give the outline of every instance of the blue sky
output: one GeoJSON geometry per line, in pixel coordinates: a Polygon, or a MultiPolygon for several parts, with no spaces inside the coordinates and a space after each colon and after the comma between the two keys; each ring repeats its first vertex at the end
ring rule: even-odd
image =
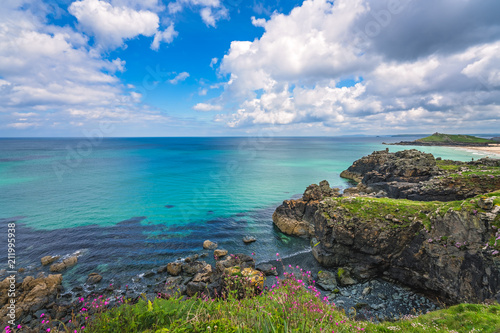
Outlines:
{"type": "Polygon", "coordinates": [[[0,18],[0,136],[78,136],[107,127],[106,136],[239,136],[271,132],[275,135],[319,135],[384,134],[446,132],[453,133],[496,133],[500,127],[500,7],[499,1],[437,0],[336,0],[281,1],[201,0],[94,0],[62,1],[6,0],[0,18]]]}

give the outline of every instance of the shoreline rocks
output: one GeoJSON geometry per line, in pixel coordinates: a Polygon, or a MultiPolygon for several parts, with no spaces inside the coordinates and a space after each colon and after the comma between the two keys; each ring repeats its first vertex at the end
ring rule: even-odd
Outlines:
{"type": "MultiPolygon", "coordinates": [[[[311,185],[306,192],[311,193],[297,200],[286,200],[278,207],[273,215],[273,222],[283,233],[311,238],[313,255],[323,267],[340,267],[354,280],[362,282],[377,278],[382,278],[404,284],[415,290],[437,297],[447,305],[462,302],[482,302],[492,298],[500,301],[500,260],[498,249],[488,247],[488,243],[497,236],[500,225],[500,205],[494,205],[495,197],[481,197],[477,195],[500,189],[500,177],[488,173],[498,174],[500,160],[486,159],[466,163],[462,162],[439,161],[439,166],[431,154],[426,154],[413,150],[391,153],[386,150],[371,154],[355,162],[343,175],[361,183],[354,188],[344,191],[343,197],[323,195],[316,185],[311,185]],[[411,199],[410,203],[402,200],[385,201],[376,198],[411,199]],[[448,172],[438,167],[444,163],[451,166],[448,172]],[[479,175],[460,169],[462,165],[472,171],[478,171],[479,175]],[[463,200],[448,204],[449,200],[463,200]],[[456,176],[447,176],[456,171],[456,176]]],[[[353,282],[347,279],[342,283],[347,284],[353,282]]]]}

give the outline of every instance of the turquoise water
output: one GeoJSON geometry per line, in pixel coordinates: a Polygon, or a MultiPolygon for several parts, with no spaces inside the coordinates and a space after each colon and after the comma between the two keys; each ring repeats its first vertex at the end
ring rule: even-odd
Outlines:
{"type": "MultiPolygon", "coordinates": [[[[233,251],[256,252],[259,260],[271,259],[277,251],[287,256],[307,248],[307,241],[286,237],[273,228],[271,216],[275,208],[284,200],[301,194],[308,185],[326,179],[334,187],[346,188],[350,185],[338,175],[357,159],[374,151],[387,148],[382,142],[395,142],[403,139],[394,137],[317,138],[110,138],[99,141],[84,139],[0,139],[0,226],[4,229],[7,221],[18,221],[19,264],[25,267],[34,267],[42,256],[57,254],[65,255],[82,250],[79,264],[68,274],[75,279],[96,269],[116,279],[136,274],[138,270],[151,269],[178,257],[201,251],[202,242],[206,239],[217,241],[220,247],[233,251]],[[240,238],[248,234],[257,236],[258,242],[244,246],[240,238]]],[[[436,156],[464,161],[480,157],[470,152],[438,147],[417,147],[436,156]]],[[[392,152],[410,147],[390,146],[392,152]]]]}

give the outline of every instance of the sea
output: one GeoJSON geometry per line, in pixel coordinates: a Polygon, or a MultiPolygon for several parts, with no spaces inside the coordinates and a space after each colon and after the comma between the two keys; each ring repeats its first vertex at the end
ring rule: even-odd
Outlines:
{"type": "Polygon", "coordinates": [[[151,138],[0,138],[0,236],[0,279],[7,275],[7,236],[9,225],[15,224],[15,270],[22,269],[24,275],[36,275],[42,271],[48,273],[48,267],[41,267],[40,258],[49,255],[71,256],[78,253],[78,264],[63,273],[65,287],[84,284],[90,272],[98,272],[108,283],[121,284],[139,283],[144,274],[177,259],[196,254],[210,253],[204,260],[213,260],[212,254],[201,247],[207,238],[230,252],[252,254],[258,263],[275,259],[277,254],[283,258],[310,251],[308,240],[284,235],[272,225],[272,213],[283,200],[300,197],[307,186],[325,179],[334,187],[344,189],[354,185],[338,175],[356,160],[375,151],[388,148],[391,152],[413,148],[447,159],[467,161],[484,157],[484,153],[441,147],[387,146],[382,143],[414,140],[422,136],[338,137],[260,137],[151,138]],[[248,235],[256,237],[257,241],[247,245],[241,239],[248,235]]]}

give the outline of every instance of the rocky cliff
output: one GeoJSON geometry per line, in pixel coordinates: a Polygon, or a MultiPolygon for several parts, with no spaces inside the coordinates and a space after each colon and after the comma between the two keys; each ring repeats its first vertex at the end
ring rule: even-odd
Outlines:
{"type": "Polygon", "coordinates": [[[444,201],[461,200],[500,189],[500,160],[489,159],[467,162],[445,161],[434,158],[432,154],[426,154],[416,150],[407,150],[391,154],[386,150],[375,152],[356,161],[346,170],[341,173],[341,177],[353,180],[359,183],[356,188],[348,189],[347,193],[370,193],[382,197],[399,198],[423,201],[444,201]]]}
{"type": "Polygon", "coordinates": [[[500,301],[500,170],[500,160],[481,160],[468,163],[436,160],[431,154],[425,154],[414,150],[392,153],[386,150],[374,153],[355,162],[342,176],[360,182],[356,188],[345,190],[343,196],[329,194],[324,181],[322,186],[313,185],[317,194],[312,198],[305,193],[300,200],[287,200],[274,212],[273,219],[276,226],[285,233],[313,238],[313,254],[322,265],[328,267],[344,267],[356,280],[361,281],[381,277],[404,284],[414,289],[431,295],[448,304],[463,302],[480,302],[494,298],[500,301]]]}

